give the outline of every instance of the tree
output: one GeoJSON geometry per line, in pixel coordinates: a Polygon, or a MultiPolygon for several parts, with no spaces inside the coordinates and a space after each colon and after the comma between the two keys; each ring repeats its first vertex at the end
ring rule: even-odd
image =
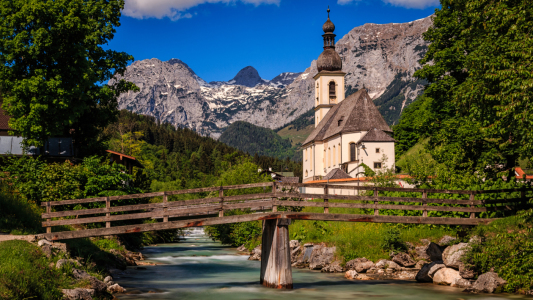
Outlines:
{"type": "Polygon", "coordinates": [[[2,108],[11,116],[9,124],[17,133],[25,138],[25,145],[42,146],[45,139],[55,136],[72,136],[81,149],[87,149],[96,144],[99,131],[115,119],[117,112],[117,98],[120,93],[137,88],[134,84],[121,80],[110,86],[102,84],[112,78],[115,73],[123,74],[128,62],[134,58],[123,52],[105,50],[102,46],[113,38],[124,4],[123,0],[0,0],[0,13],[2,20],[0,27],[0,90],[3,96],[2,108]]]}
{"type": "Polygon", "coordinates": [[[531,115],[533,90],[533,37],[531,33],[533,26],[533,12],[529,1],[505,0],[500,1],[484,0],[441,0],[442,9],[437,9],[433,21],[433,25],[423,36],[431,44],[422,62],[425,66],[414,74],[430,82],[425,91],[425,108],[430,112],[433,119],[428,130],[431,135],[429,146],[435,159],[440,162],[447,162],[458,169],[485,171],[487,166],[503,164],[508,168],[513,168],[520,155],[531,157],[533,153],[533,113],[531,115]]]}

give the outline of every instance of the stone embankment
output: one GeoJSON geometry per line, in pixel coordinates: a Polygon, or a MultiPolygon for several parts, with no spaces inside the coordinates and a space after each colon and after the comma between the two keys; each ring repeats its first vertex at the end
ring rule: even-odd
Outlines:
{"type": "MultiPolygon", "coordinates": [[[[419,282],[430,282],[440,285],[447,285],[460,288],[467,292],[482,293],[490,293],[499,292],[506,282],[495,273],[491,272],[480,275],[477,280],[473,280],[476,276],[475,272],[465,267],[462,258],[468,249],[470,243],[478,242],[476,237],[470,239],[469,243],[460,243],[454,244],[455,238],[446,235],[437,244],[426,240],[421,240],[423,246],[416,247],[411,244],[407,243],[408,251],[400,253],[390,252],[390,259],[382,259],[376,262],[372,262],[366,258],[358,258],[348,261],[342,266],[341,262],[335,255],[336,247],[328,247],[322,243],[318,244],[308,243],[302,245],[296,240],[290,241],[291,257],[292,266],[298,268],[307,268],[328,273],[339,273],[344,272],[346,278],[352,280],[415,280],[419,282]]],[[[261,260],[261,246],[257,246],[250,254],[249,260],[261,260]]],[[[245,247],[241,246],[238,251],[246,251],[245,247]]]]}
{"type": "Polygon", "coordinates": [[[89,300],[94,299],[92,298],[111,294],[123,293],[127,291],[113,280],[112,274],[119,274],[129,266],[135,266],[142,263],[145,258],[141,253],[133,252],[127,250],[119,251],[115,249],[110,250],[110,255],[116,260],[105,266],[98,266],[108,270],[102,281],[96,277],[91,275],[84,270],[96,267],[95,263],[87,263],[83,258],[77,257],[72,257],[68,245],[64,243],[52,242],[43,239],[38,241],[37,244],[48,258],[57,259],[56,263],[51,263],[50,267],[60,269],[71,270],[75,282],[75,286],[79,283],[87,288],[62,289],[64,299],[71,300],[78,299],[89,300]]]}

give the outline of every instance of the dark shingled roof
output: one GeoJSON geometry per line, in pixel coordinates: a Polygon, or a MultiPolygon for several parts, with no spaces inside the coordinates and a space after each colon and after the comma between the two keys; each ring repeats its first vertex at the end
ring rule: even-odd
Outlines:
{"type": "Polygon", "coordinates": [[[353,178],[350,176],[345,172],[339,168],[336,168],[332,170],[322,179],[325,180],[340,179],[353,178]]]}
{"type": "Polygon", "coordinates": [[[324,71],[341,71],[342,69],[342,61],[339,55],[335,50],[335,49],[328,48],[323,51],[318,58],[317,63],[317,69],[319,72],[324,71]]]}
{"type": "Polygon", "coordinates": [[[390,136],[386,133],[381,130],[374,128],[373,128],[364,135],[359,141],[360,142],[395,142],[395,139],[390,136]]]}
{"type": "Polygon", "coordinates": [[[279,180],[284,183],[299,183],[299,177],[281,177],[279,180]]]}
{"type": "Polygon", "coordinates": [[[378,129],[385,132],[393,132],[383,118],[365,89],[361,89],[334,106],[329,111],[323,119],[309,136],[303,144],[305,144],[316,141],[321,141],[340,133],[344,133],[362,131],[369,131],[374,128],[378,129]]]}

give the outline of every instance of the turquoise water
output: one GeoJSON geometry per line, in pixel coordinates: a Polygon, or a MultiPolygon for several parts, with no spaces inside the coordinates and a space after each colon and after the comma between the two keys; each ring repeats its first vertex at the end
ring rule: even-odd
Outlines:
{"type": "Polygon", "coordinates": [[[422,284],[410,281],[352,281],[344,279],[343,274],[329,274],[293,268],[294,291],[277,290],[263,287],[259,283],[260,261],[247,261],[248,255],[239,255],[235,249],[221,245],[205,236],[201,230],[196,230],[183,241],[184,242],[147,247],[142,252],[148,257],[147,261],[159,264],[154,266],[131,267],[125,274],[114,276],[115,281],[125,288],[129,294],[116,296],[120,300],[161,299],[214,299],[218,300],[233,299],[237,300],[268,299],[282,300],[315,299],[401,299],[410,300],[429,299],[433,300],[490,299],[517,299],[523,297],[515,295],[473,295],[461,292],[461,289],[444,286],[437,286],[430,284],[422,284]]]}

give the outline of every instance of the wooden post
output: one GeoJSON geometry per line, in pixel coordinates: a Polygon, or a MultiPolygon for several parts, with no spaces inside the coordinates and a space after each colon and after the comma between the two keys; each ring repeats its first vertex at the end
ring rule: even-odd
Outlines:
{"type": "Polygon", "coordinates": [[[168,201],[168,197],[166,193],[167,192],[164,192],[163,199],[164,206],[163,211],[164,211],[163,222],[168,222],[168,205],[167,207],[168,201]]]}
{"type": "Polygon", "coordinates": [[[292,273],[290,257],[289,232],[288,225],[290,225],[290,219],[274,219],[272,220],[265,220],[263,223],[261,262],[260,283],[267,287],[282,289],[293,289],[292,273]]]}
{"type": "MultiPolygon", "coordinates": [[[[422,206],[426,207],[428,206],[427,201],[427,192],[425,189],[422,194],[423,203],[422,206]]],[[[423,212],[423,217],[427,217],[428,212],[427,209],[424,209],[423,212]]]]}
{"type": "MultiPolygon", "coordinates": [[[[378,199],[378,192],[377,188],[374,188],[374,197],[377,199],[378,199]]],[[[374,215],[379,215],[379,209],[374,209],[374,215]]],[[[376,200],[374,202],[375,205],[378,205],[378,201],[376,200]]]]}
{"type": "MultiPolygon", "coordinates": [[[[276,204],[278,198],[276,196],[272,198],[273,202],[272,208],[272,212],[277,212],[278,206],[276,204]]],[[[272,188],[272,192],[273,192],[275,196],[277,192],[277,187],[276,182],[273,182],[272,188]]]]}
{"type": "Polygon", "coordinates": [[[223,188],[224,187],[220,186],[219,195],[220,199],[221,197],[220,204],[219,217],[223,217],[224,215],[223,204],[224,200],[223,196],[224,196],[223,188]]]}
{"type": "MultiPolygon", "coordinates": [[[[329,200],[324,197],[324,213],[329,213],[329,208],[328,204],[329,200]]],[[[324,188],[324,195],[328,195],[328,192],[329,194],[327,183],[324,188]]]]}
{"type": "MultiPolygon", "coordinates": [[[[106,198],[106,209],[109,209],[110,207],[110,199],[108,195],[106,198]]],[[[111,227],[111,223],[112,222],[108,221],[106,223],[106,228],[110,228],[111,227]]],[[[110,213],[108,213],[110,212],[106,213],[106,218],[109,218],[110,217],[110,213]]]]}
{"type": "MultiPolygon", "coordinates": [[[[46,211],[47,213],[51,213],[51,204],[49,200],[46,204],[46,211]]],[[[48,226],[47,228],[46,226],[46,233],[51,233],[52,231],[52,227],[48,226]]],[[[47,221],[50,222],[51,220],[51,218],[48,218],[47,221]]]]}
{"type": "MultiPolygon", "coordinates": [[[[475,197],[475,195],[472,191],[470,194],[469,200],[472,201],[474,201],[475,197]]],[[[472,219],[475,218],[475,212],[471,212],[470,214],[470,218],[472,219]]],[[[469,206],[472,208],[476,207],[472,204],[469,206]]]]}

